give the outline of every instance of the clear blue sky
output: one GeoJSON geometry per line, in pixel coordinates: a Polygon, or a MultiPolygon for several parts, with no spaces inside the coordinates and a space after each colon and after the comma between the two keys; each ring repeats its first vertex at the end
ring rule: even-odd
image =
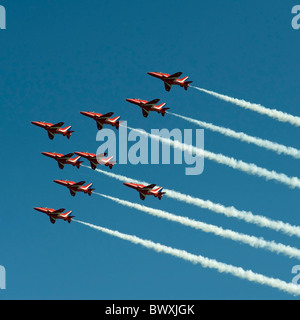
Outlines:
{"type": "MultiPolygon", "coordinates": [[[[65,167],[62,172],[54,161],[41,155],[42,151],[70,152],[83,150],[95,153],[100,144],[96,140],[96,126],[93,121],[80,115],[79,111],[114,112],[131,126],[145,129],[158,128],[197,128],[193,125],[167,115],[164,119],[155,113],[144,119],[138,107],[129,104],[124,98],[163,99],[174,112],[300,148],[299,129],[220,101],[192,89],[187,92],[175,86],[169,93],[165,92],[162,82],[147,75],[147,71],[184,72],[198,86],[281,110],[299,116],[299,33],[291,28],[291,10],[296,1],[225,1],[150,1],[37,1],[1,1],[7,12],[7,31],[0,30],[0,47],[1,165],[0,264],[7,269],[7,290],[0,290],[0,299],[289,299],[293,297],[274,289],[222,274],[111,237],[76,223],[67,224],[59,221],[53,226],[46,216],[33,210],[37,206],[72,209],[77,219],[148,239],[290,282],[293,277],[291,270],[299,261],[226,240],[137,212],[96,196],[78,195],[74,198],[62,187],[54,183],[53,179],[90,180],[99,192],[141,203],[137,193],[118,182],[86,168],[65,167]],[[58,135],[50,142],[45,131],[30,124],[31,120],[43,120],[55,123],[63,121],[75,130],[70,140],[58,135]]],[[[184,176],[184,166],[138,165],[115,165],[114,172],[154,183],[205,199],[299,225],[299,191],[207,161],[202,176],[184,176]]],[[[205,148],[293,176],[300,176],[298,161],[205,131],[205,148]]],[[[161,201],[148,197],[144,204],[234,230],[299,247],[299,240],[228,218],[166,198],[161,201]]]]}

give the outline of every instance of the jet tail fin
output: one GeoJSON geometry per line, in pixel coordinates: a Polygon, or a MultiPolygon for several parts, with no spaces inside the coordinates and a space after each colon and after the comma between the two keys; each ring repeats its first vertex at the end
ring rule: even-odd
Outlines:
{"type": "Polygon", "coordinates": [[[189,86],[193,81],[187,81],[184,83],[184,87],[186,91],[187,91],[187,90],[189,86]]]}
{"type": "Polygon", "coordinates": [[[167,103],[162,103],[162,104],[155,106],[153,106],[153,109],[159,110],[163,108],[166,104],[167,103]]]}
{"type": "Polygon", "coordinates": [[[112,161],[110,160],[114,157],[112,156],[111,156],[105,160],[107,160],[107,161],[105,165],[108,166],[111,170],[113,168],[114,164],[118,163],[116,161],[112,161]]]}
{"type": "Polygon", "coordinates": [[[67,219],[68,223],[71,223],[72,219],[76,216],[69,216],[67,219]]]}
{"type": "Polygon", "coordinates": [[[67,137],[69,140],[71,135],[74,131],[70,130],[70,131],[68,130],[72,127],[70,126],[67,127],[63,129],[60,130],[62,131],[64,136],[68,136],[67,137]]]}
{"type": "Polygon", "coordinates": [[[165,192],[160,192],[158,195],[158,199],[161,200],[163,195],[167,193],[165,192]]]}
{"type": "Polygon", "coordinates": [[[163,117],[164,117],[167,111],[168,110],[171,108],[162,108],[160,113],[161,113],[163,117]]]}
{"type": "Polygon", "coordinates": [[[113,167],[117,162],[116,161],[112,161],[111,163],[110,161],[108,165],[111,170],[113,167]]]}
{"type": "Polygon", "coordinates": [[[66,133],[68,139],[70,139],[71,135],[74,131],[67,131],[67,135],[66,133]]]}
{"type": "Polygon", "coordinates": [[[92,193],[92,192],[96,189],[90,188],[92,189],[88,189],[87,192],[90,197],[92,193]]]}
{"type": "Polygon", "coordinates": [[[154,193],[160,195],[158,194],[162,194],[162,192],[161,192],[163,189],[163,187],[159,187],[157,188],[152,190],[154,193]]]}
{"type": "Polygon", "coordinates": [[[69,160],[70,161],[75,163],[75,162],[81,158],[81,156],[78,156],[74,158],[69,160]]]}
{"type": "Polygon", "coordinates": [[[178,81],[178,82],[183,83],[189,78],[188,76],[183,78],[179,80],[178,81]]]}
{"type": "Polygon", "coordinates": [[[118,130],[120,125],[123,121],[116,121],[115,125],[117,130],[118,130]]]}
{"type": "Polygon", "coordinates": [[[84,193],[88,193],[88,194],[90,197],[92,193],[95,189],[94,188],[90,188],[92,185],[92,183],[90,183],[85,186],[81,188],[84,190],[84,193]]]}
{"type": "Polygon", "coordinates": [[[66,212],[67,213],[60,215],[63,217],[64,221],[68,221],[69,223],[73,220],[71,219],[75,217],[70,215],[72,212],[73,211],[70,211],[66,212]]]}
{"type": "Polygon", "coordinates": [[[85,186],[81,188],[84,190],[88,190],[89,187],[92,186],[92,183],[90,183],[85,186]]]}
{"type": "Polygon", "coordinates": [[[61,129],[62,132],[67,132],[71,127],[72,126],[68,126],[66,127],[61,129]]]}
{"type": "Polygon", "coordinates": [[[71,162],[73,166],[76,166],[79,170],[80,165],[84,162],[82,161],[78,161],[81,157],[82,156],[78,156],[72,159],[70,159],[71,162]]]}
{"type": "Polygon", "coordinates": [[[116,117],[111,119],[112,122],[115,122],[121,117],[119,116],[116,117]]]}
{"type": "Polygon", "coordinates": [[[84,161],[77,161],[75,164],[78,169],[79,169],[81,165],[84,161]]]}

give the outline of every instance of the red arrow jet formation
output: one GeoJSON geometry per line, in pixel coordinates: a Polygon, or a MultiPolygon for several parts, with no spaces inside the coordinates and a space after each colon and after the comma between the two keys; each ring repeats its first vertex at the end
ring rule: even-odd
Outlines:
{"type": "MultiPolygon", "coordinates": [[[[95,170],[98,164],[105,165],[111,169],[116,162],[112,160],[113,156],[107,157],[107,153],[99,154],[98,155],[86,152],[77,152],[66,154],[51,152],[42,152],[42,154],[57,161],[59,168],[63,169],[65,165],[69,164],[79,169],[83,161],[78,161],[82,157],[90,161],[91,169],[95,170]],[[77,157],[72,158],[76,153],[77,157]]],[[[170,91],[173,85],[177,85],[187,90],[192,81],[187,81],[188,77],[180,78],[183,72],[178,72],[172,75],[159,72],[148,72],[148,74],[163,81],[165,86],[166,91],[170,91]]],[[[126,99],[126,101],[139,106],[142,110],[143,115],[146,119],[150,112],[156,112],[164,117],[169,109],[164,107],[167,103],[158,104],[161,99],[155,99],[150,101],[139,99],[126,99]]],[[[102,130],[104,125],[110,125],[118,130],[120,125],[119,116],[112,118],[113,112],[102,114],[94,112],[90,112],[82,111],[81,114],[95,120],[97,125],[97,130],[102,130]]],[[[49,123],[41,121],[32,121],[31,123],[46,130],[50,139],[53,140],[56,134],[60,134],[70,139],[71,135],[74,131],[70,130],[71,126],[63,128],[64,122],[60,122],[56,124],[49,123]]],[[[157,197],[160,201],[166,192],[162,192],[163,187],[158,187],[154,184],[146,186],[141,184],[131,183],[125,183],[123,184],[138,191],[141,200],[145,200],[147,195],[157,197]]],[[[95,189],[91,188],[92,182],[85,185],[85,181],[76,182],[65,180],[55,180],[53,181],[68,188],[73,197],[79,192],[87,193],[90,196],[95,189]]],[[[64,213],[65,209],[59,209],[57,210],[44,207],[35,207],[34,209],[48,215],[52,224],[58,219],[70,222],[75,217],[70,215],[72,211],[68,211],[64,213]]]]}

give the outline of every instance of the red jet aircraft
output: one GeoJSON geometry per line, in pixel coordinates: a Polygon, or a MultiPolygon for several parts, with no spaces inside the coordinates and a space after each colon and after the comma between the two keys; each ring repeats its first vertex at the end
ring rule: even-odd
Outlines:
{"type": "Polygon", "coordinates": [[[111,119],[109,118],[115,113],[111,112],[103,115],[102,114],[93,112],[79,112],[82,114],[93,119],[97,122],[97,126],[98,130],[102,130],[104,124],[108,124],[113,126],[116,127],[117,131],[119,129],[120,121],[117,120],[120,118],[119,116],[111,119]]]}
{"type": "Polygon", "coordinates": [[[146,186],[142,185],[143,184],[128,183],[124,183],[124,185],[134,189],[138,191],[140,196],[141,201],[142,200],[145,200],[146,195],[153,195],[154,197],[158,197],[158,198],[160,201],[162,197],[165,193],[166,192],[161,192],[163,188],[161,187],[154,189],[156,185],[154,184],[146,186]]]}
{"type": "Polygon", "coordinates": [[[174,85],[179,85],[187,90],[192,81],[185,81],[189,78],[187,77],[185,77],[181,79],[177,79],[182,75],[182,72],[174,73],[176,74],[170,75],[165,73],[157,72],[148,72],[148,74],[161,80],[164,81],[166,91],[170,91],[173,84],[174,85]]]}
{"type": "Polygon", "coordinates": [[[65,155],[57,153],[51,152],[42,152],[43,155],[47,156],[56,160],[60,169],[63,169],[66,164],[70,164],[77,167],[79,170],[81,163],[82,165],[83,161],[78,161],[80,158],[80,156],[76,157],[72,159],[70,158],[75,154],[73,153],[67,154],[65,155]]]}
{"type": "Polygon", "coordinates": [[[35,207],[34,209],[40,212],[42,212],[48,215],[52,224],[54,224],[55,223],[57,219],[61,219],[70,223],[73,217],[75,216],[70,216],[70,215],[72,211],[69,211],[64,213],[62,212],[66,210],[64,208],[56,210],[54,209],[39,207],[35,207]]]}
{"type": "Polygon", "coordinates": [[[82,152],[75,152],[75,154],[85,158],[90,161],[91,168],[94,170],[95,170],[98,164],[104,165],[109,167],[111,170],[112,168],[116,162],[110,160],[114,157],[113,156],[106,158],[103,157],[107,156],[107,153],[100,154],[96,155],[92,153],[82,152]]]}
{"type": "Polygon", "coordinates": [[[88,187],[92,186],[92,183],[90,183],[85,186],[83,186],[85,183],[85,181],[82,181],[77,183],[72,181],[62,180],[54,180],[54,182],[55,182],[62,185],[66,187],[70,190],[71,195],[74,196],[76,195],[76,192],[82,192],[86,193],[90,196],[95,189],[90,188],[88,187]]]}
{"type": "Polygon", "coordinates": [[[126,99],[126,101],[137,105],[142,108],[143,115],[146,119],[148,116],[150,111],[154,111],[158,113],[162,114],[162,116],[165,116],[166,111],[170,109],[171,108],[163,108],[166,104],[167,103],[163,103],[159,105],[155,105],[160,101],[160,99],[156,99],[151,101],[149,101],[138,99],[126,99]]]}
{"type": "Polygon", "coordinates": [[[55,134],[62,134],[63,136],[67,136],[68,139],[70,139],[71,134],[75,131],[68,131],[71,127],[72,126],[68,126],[64,128],[60,128],[64,125],[64,122],[62,122],[55,124],[37,121],[32,121],[31,123],[37,126],[44,128],[48,133],[49,139],[53,140],[55,134]]]}

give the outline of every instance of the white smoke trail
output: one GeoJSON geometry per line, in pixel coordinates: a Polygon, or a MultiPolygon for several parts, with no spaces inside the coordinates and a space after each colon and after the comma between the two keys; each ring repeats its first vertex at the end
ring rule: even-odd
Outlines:
{"type": "MultiPolygon", "coordinates": [[[[164,196],[183,202],[199,207],[206,209],[219,214],[222,214],[229,218],[234,218],[262,227],[271,229],[276,231],[281,232],[289,236],[296,236],[300,238],[300,227],[291,225],[291,224],[280,221],[272,220],[264,216],[259,215],[255,215],[249,211],[239,210],[232,206],[230,207],[226,207],[221,204],[215,203],[209,200],[205,200],[181,193],[180,192],[164,188],[164,190],[166,193],[164,196]]],[[[147,182],[129,178],[128,177],[99,169],[96,169],[96,171],[110,177],[122,182],[130,182],[140,184],[149,185],[149,183],[147,182]]],[[[90,167],[83,165],[85,167],[90,169],[90,167]]]]}
{"type": "Polygon", "coordinates": [[[184,250],[177,249],[160,244],[149,240],[145,240],[135,236],[122,233],[88,223],[76,220],[72,220],[112,236],[119,238],[155,251],[159,253],[164,253],[190,262],[194,264],[200,264],[204,268],[214,269],[221,273],[225,273],[230,274],[236,277],[260,284],[272,287],[293,295],[300,295],[300,287],[297,285],[283,281],[279,279],[271,278],[254,272],[250,270],[245,270],[242,268],[223,263],[216,260],[207,258],[200,255],[191,254],[184,250]]]}
{"type": "Polygon", "coordinates": [[[228,157],[221,154],[217,154],[206,150],[202,150],[191,145],[187,145],[176,140],[176,141],[152,134],[146,132],[142,130],[126,127],[129,129],[137,132],[140,134],[148,136],[152,139],[160,141],[165,144],[167,144],[177,149],[188,152],[193,155],[202,156],[208,159],[246,173],[251,175],[255,175],[259,177],[263,177],[267,180],[274,180],[286,185],[292,188],[300,188],[300,182],[299,178],[295,177],[290,177],[282,173],[277,173],[275,170],[271,171],[267,169],[259,167],[252,163],[247,163],[243,161],[228,157]]]}
{"type": "Polygon", "coordinates": [[[251,110],[261,114],[266,115],[272,118],[282,122],[287,122],[295,126],[299,127],[300,125],[300,117],[294,116],[275,109],[270,109],[260,105],[248,102],[247,101],[234,98],[221,94],[201,88],[200,88],[192,86],[191,87],[208,94],[213,96],[219,99],[224,101],[229,102],[243,108],[251,110]]]}
{"type": "Polygon", "coordinates": [[[174,116],[195,124],[201,127],[212,131],[217,132],[229,137],[245,142],[273,151],[279,154],[284,154],[295,158],[300,160],[300,150],[292,147],[288,147],[268,140],[262,139],[248,135],[242,132],[237,132],[227,128],[221,127],[208,123],[180,115],[170,112],[167,113],[174,116]]]}
{"type": "Polygon", "coordinates": [[[292,258],[300,259],[300,250],[295,248],[271,241],[267,241],[263,239],[226,229],[202,222],[191,219],[187,217],[179,216],[170,213],[163,210],[156,209],[110,196],[93,192],[96,194],[104,198],[109,199],[121,205],[141,211],[156,217],[179,223],[179,224],[193,228],[208,233],[212,233],[217,236],[243,243],[255,248],[259,248],[274,252],[278,254],[282,254],[292,258]]]}

